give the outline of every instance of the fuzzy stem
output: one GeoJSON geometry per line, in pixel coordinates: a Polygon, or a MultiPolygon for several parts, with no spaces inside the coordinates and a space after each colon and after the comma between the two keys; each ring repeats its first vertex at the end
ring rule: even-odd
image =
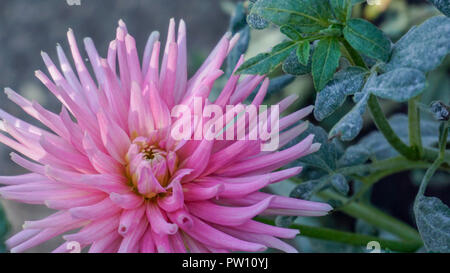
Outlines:
{"type": "Polygon", "coordinates": [[[416,153],[418,158],[422,158],[423,152],[421,137],[420,118],[420,112],[416,104],[420,97],[421,96],[416,96],[418,97],[413,98],[408,101],[408,118],[409,138],[410,146],[416,153]]]}
{"type": "Polygon", "coordinates": [[[419,157],[415,150],[410,147],[403,142],[393,130],[386,118],[376,97],[371,94],[368,101],[368,104],[371,114],[376,126],[386,139],[388,142],[394,149],[407,158],[413,160],[418,160],[419,157]]]}
{"type": "Polygon", "coordinates": [[[448,134],[448,131],[447,122],[442,122],[440,126],[439,145],[439,153],[437,158],[426,172],[422,180],[417,196],[417,198],[424,195],[427,186],[431,178],[439,167],[444,161],[445,157],[445,152],[448,134]]]}
{"type": "Polygon", "coordinates": [[[374,163],[353,166],[341,168],[335,171],[346,175],[350,175],[361,172],[377,172],[381,171],[385,172],[387,171],[391,173],[415,169],[425,169],[429,167],[430,163],[423,161],[413,161],[406,158],[402,156],[399,156],[390,158],[373,162],[374,163]]]}

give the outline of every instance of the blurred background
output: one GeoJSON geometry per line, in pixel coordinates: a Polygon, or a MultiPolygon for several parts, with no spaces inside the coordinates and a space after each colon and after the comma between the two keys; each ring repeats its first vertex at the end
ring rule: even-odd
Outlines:
{"type": "MultiPolygon", "coordinates": [[[[40,51],[45,51],[57,63],[56,44],[60,43],[65,50],[70,55],[66,38],[67,28],[72,28],[77,38],[81,54],[86,53],[82,49],[83,37],[92,37],[100,54],[105,56],[110,41],[114,39],[118,20],[122,19],[126,22],[129,32],[135,37],[138,49],[143,50],[149,34],[154,30],[160,30],[161,40],[165,41],[169,18],[184,19],[187,25],[187,39],[190,70],[197,68],[215,44],[227,30],[230,15],[224,10],[222,1],[194,0],[150,0],[80,0],[81,5],[69,5],[66,0],[1,0],[0,5],[0,88],[9,87],[31,100],[35,100],[51,111],[60,112],[60,105],[52,95],[34,76],[34,71],[38,69],[47,72],[40,55],[40,51]]],[[[42,206],[27,205],[1,200],[2,205],[10,224],[9,235],[20,231],[25,220],[36,220],[51,214],[50,210],[42,206]]],[[[0,175],[11,175],[24,173],[24,169],[11,162],[9,154],[12,150],[0,144],[0,175]]],[[[35,125],[39,125],[6,97],[4,93],[0,91],[0,108],[35,125]]],[[[34,248],[30,252],[50,252],[61,241],[57,239],[34,248]]]]}
{"type": "MultiPolygon", "coordinates": [[[[69,27],[74,30],[80,48],[84,37],[92,37],[100,54],[105,56],[109,42],[114,38],[118,20],[123,19],[126,23],[129,31],[136,39],[138,50],[143,50],[147,38],[151,31],[158,29],[164,42],[170,17],[185,19],[187,25],[188,63],[191,74],[201,63],[215,44],[228,29],[229,19],[233,12],[236,1],[212,0],[80,0],[80,5],[68,5],[78,0],[1,0],[0,5],[0,88],[9,87],[31,100],[35,100],[48,109],[55,112],[60,112],[60,105],[33,75],[36,69],[46,70],[40,55],[41,50],[46,52],[56,61],[56,43],[60,43],[67,53],[66,33],[69,27]]],[[[356,6],[353,14],[367,19],[382,28],[394,42],[400,37],[413,25],[419,24],[426,19],[440,13],[425,0],[381,0],[381,6],[371,6],[364,4],[356,6]]],[[[377,183],[372,192],[372,202],[378,207],[414,226],[412,214],[412,205],[423,171],[416,171],[392,176],[377,183]]],[[[9,223],[8,236],[20,230],[24,220],[37,220],[52,213],[46,207],[26,205],[0,200],[9,223]]],[[[425,104],[437,99],[450,103],[450,61],[448,57],[439,68],[428,76],[428,89],[421,98],[425,104]]],[[[270,101],[275,101],[288,94],[295,93],[300,96],[300,100],[291,110],[314,103],[315,94],[310,76],[299,77],[280,93],[273,95],[270,101]]],[[[250,44],[246,57],[251,57],[269,48],[283,39],[278,30],[269,28],[261,31],[252,30],[250,44]]],[[[307,252],[361,252],[362,248],[349,247],[335,243],[311,241],[301,243],[300,250],[307,252]]],[[[433,178],[434,182],[430,183],[430,193],[449,205],[450,199],[449,175],[439,174],[433,178]]],[[[24,173],[23,169],[12,163],[9,158],[10,149],[0,144],[0,175],[11,175],[24,173]]],[[[37,125],[35,121],[30,118],[0,91],[0,108],[18,117],[37,125]]],[[[339,111],[319,124],[327,130],[349,110],[352,104],[349,100],[339,111]]],[[[342,229],[353,230],[356,224],[352,218],[337,214],[333,219],[342,229]]],[[[389,116],[395,113],[406,112],[406,104],[394,104],[383,102],[384,112],[389,116]]],[[[49,252],[62,242],[60,238],[53,240],[34,248],[29,252],[49,252]]],[[[370,118],[366,112],[365,127],[360,138],[375,130],[370,118]]],[[[0,241],[6,226],[2,220],[2,212],[0,207],[0,241]]],[[[281,189],[282,193],[289,194],[289,189],[281,189]]],[[[310,122],[317,124],[313,117],[310,122]]],[[[278,70],[274,75],[281,74],[278,70]]]]}

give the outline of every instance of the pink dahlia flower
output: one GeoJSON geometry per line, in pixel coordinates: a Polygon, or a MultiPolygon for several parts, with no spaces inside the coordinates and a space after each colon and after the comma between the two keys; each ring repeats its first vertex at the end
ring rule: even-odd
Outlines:
{"type": "MultiPolygon", "coordinates": [[[[11,153],[12,160],[31,172],[21,175],[0,177],[0,183],[8,185],[0,188],[0,193],[4,198],[30,204],[43,204],[57,212],[41,220],[25,222],[23,230],[6,241],[12,252],[21,252],[62,234],[66,242],[54,252],[67,252],[76,242],[81,248],[89,247],[89,252],[197,252],[262,251],[268,247],[295,253],[294,248],[279,238],[294,238],[299,231],[268,225],[252,219],[259,214],[312,216],[322,216],[332,209],[328,204],[301,200],[260,192],[261,188],[299,174],[301,167],[278,170],[287,163],[318,150],[320,145],[313,144],[313,134],[292,147],[274,152],[261,151],[261,141],[249,140],[175,140],[169,133],[175,122],[170,113],[174,106],[180,104],[192,107],[193,98],[199,97],[210,103],[207,99],[215,81],[222,73],[220,67],[238,38],[225,35],[192,78],[187,79],[186,29],[183,20],[179,25],[177,38],[175,34],[175,22],[171,20],[160,69],[159,64],[160,48],[159,35],[156,31],[150,35],[140,64],[134,38],[128,34],[124,22],[119,22],[116,39],[111,42],[106,59],[99,56],[91,38],[84,39],[84,44],[97,81],[91,77],[80,53],[72,30],[68,30],[68,41],[76,70],[74,71],[61,46],[57,46],[60,71],[46,53],[41,53],[51,78],[38,70],[35,76],[62,102],[62,110],[58,115],[6,88],[6,92],[9,98],[50,130],[41,129],[14,117],[0,109],[1,127],[10,137],[0,134],[0,141],[21,154],[11,153]]],[[[214,103],[223,108],[227,105],[240,105],[262,81],[252,105],[260,105],[268,88],[268,80],[261,76],[247,76],[239,82],[239,75],[232,75],[214,103]]],[[[306,123],[292,126],[312,111],[312,106],[283,117],[279,122],[281,147],[304,131],[306,123]]],[[[278,102],[280,112],[286,109],[296,98],[292,96],[278,102]]],[[[237,65],[243,62],[242,56],[237,65]]]]}

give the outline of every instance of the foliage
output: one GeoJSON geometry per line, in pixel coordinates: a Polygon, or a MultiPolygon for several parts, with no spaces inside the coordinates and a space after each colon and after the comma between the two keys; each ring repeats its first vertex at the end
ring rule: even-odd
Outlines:
{"type": "MultiPolygon", "coordinates": [[[[445,132],[449,117],[449,101],[435,101],[428,106],[420,102],[420,97],[429,98],[426,92],[440,84],[433,79],[436,71],[450,51],[450,18],[440,15],[429,18],[419,25],[411,27],[402,37],[391,37],[373,23],[352,13],[361,8],[361,0],[253,0],[247,7],[247,23],[254,29],[271,28],[275,26],[284,37],[283,41],[273,46],[271,50],[246,60],[236,73],[280,75],[279,66],[286,73],[294,76],[310,74],[315,88],[315,100],[314,117],[317,121],[334,120],[328,131],[311,123],[308,128],[299,138],[311,133],[315,134],[315,141],[321,144],[320,150],[293,163],[304,167],[302,173],[291,181],[296,184],[290,195],[297,198],[326,200],[338,210],[363,221],[368,229],[384,231],[373,236],[387,232],[417,251],[422,243],[428,252],[450,252],[450,210],[438,197],[428,197],[424,195],[426,185],[435,171],[450,173],[450,150],[446,150],[448,138],[445,132]],[[371,206],[367,197],[373,185],[385,177],[401,172],[416,169],[427,170],[414,205],[415,217],[419,233],[413,228],[371,206]],[[388,121],[384,114],[379,101],[389,101],[391,105],[406,103],[409,113],[393,115],[388,121]],[[378,130],[358,138],[368,120],[365,112],[370,112],[372,120],[378,130]],[[433,78],[431,86],[426,78],[433,78]]],[[[311,232],[311,237],[330,240],[330,231],[318,227],[311,232]]],[[[431,1],[441,12],[448,16],[448,1],[431,1]]],[[[297,220],[293,217],[279,217],[276,222],[281,225],[289,225],[297,220]]],[[[358,234],[342,234],[356,239],[348,244],[360,244],[358,234]]],[[[449,88],[447,80],[440,94],[449,88]]]]}

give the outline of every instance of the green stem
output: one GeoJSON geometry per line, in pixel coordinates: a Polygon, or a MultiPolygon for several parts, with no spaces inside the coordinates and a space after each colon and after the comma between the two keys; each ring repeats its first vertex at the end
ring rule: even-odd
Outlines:
{"type": "Polygon", "coordinates": [[[445,159],[446,151],[447,140],[449,131],[449,121],[445,121],[447,122],[442,122],[439,129],[440,129],[439,136],[439,153],[438,158],[443,160],[445,159]]]}
{"type": "Polygon", "coordinates": [[[443,162],[443,159],[441,158],[437,158],[434,162],[427,170],[423,178],[418,192],[417,197],[422,196],[424,195],[426,188],[431,178],[439,167],[443,162]]]}
{"type": "MultiPolygon", "coordinates": [[[[421,244],[413,243],[408,243],[400,241],[390,240],[373,236],[368,235],[349,232],[341,231],[329,228],[319,227],[297,224],[293,224],[288,228],[298,229],[300,232],[299,236],[302,236],[326,240],[353,245],[360,246],[367,246],[368,242],[375,241],[379,242],[382,249],[384,249],[402,252],[413,252],[419,248],[421,244]]],[[[258,221],[263,222],[267,224],[274,225],[274,221],[273,220],[257,218],[258,221]]]]}
{"type": "Polygon", "coordinates": [[[431,178],[439,167],[444,161],[445,157],[445,152],[448,134],[448,126],[447,122],[442,122],[439,129],[440,129],[439,140],[439,152],[438,156],[430,167],[426,172],[423,178],[416,198],[420,198],[419,197],[424,195],[427,186],[431,178]]]}
{"type": "MultiPolygon", "coordinates": [[[[439,155],[439,151],[437,149],[433,149],[424,147],[423,150],[423,159],[429,161],[429,162],[433,162],[439,155]]],[[[448,151],[444,151],[444,155],[443,160],[450,165],[450,152],[448,151]]]]}
{"type": "MultiPolygon", "coordinates": [[[[405,223],[369,205],[354,202],[340,208],[339,210],[351,216],[365,221],[379,228],[387,231],[412,244],[420,245],[422,242],[418,233],[416,230],[405,223]]],[[[336,200],[341,202],[344,204],[348,202],[348,198],[342,196],[330,190],[325,190],[318,193],[317,195],[326,201],[331,200],[336,200]]]]}
{"type": "Polygon", "coordinates": [[[375,241],[379,242],[381,247],[385,249],[402,252],[413,252],[420,248],[421,244],[415,243],[409,243],[401,241],[390,240],[368,235],[361,234],[349,232],[340,231],[328,228],[319,228],[303,225],[293,225],[292,228],[298,228],[301,232],[300,236],[305,236],[315,238],[328,240],[332,240],[336,242],[345,243],[353,245],[367,246],[368,242],[375,241]]]}
{"type": "Polygon", "coordinates": [[[373,163],[361,165],[347,167],[339,169],[335,171],[347,175],[351,175],[356,173],[367,172],[387,172],[387,174],[390,174],[402,171],[410,170],[415,169],[425,169],[429,167],[430,163],[423,161],[413,161],[401,156],[391,158],[387,159],[373,162],[373,163]]]}
{"type": "Polygon", "coordinates": [[[418,154],[401,140],[398,136],[393,130],[386,118],[376,97],[372,93],[369,97],[368,104],[372,117],[378,129],[383,135],[391,146],[397,151],[404,156],[409,159],[415,160],[419,159],[418,154]]]}
{"type": "Polygon", "coordinates": [[[418,158],[422,158],[423,152],[421,137],[420,120],[420,112],[416,104],[420,97],[421,96],[416,96],[418,97],[413,98],[408,101],[408,118],[409,138],[410,146],[416,153],[418,158]]]}

